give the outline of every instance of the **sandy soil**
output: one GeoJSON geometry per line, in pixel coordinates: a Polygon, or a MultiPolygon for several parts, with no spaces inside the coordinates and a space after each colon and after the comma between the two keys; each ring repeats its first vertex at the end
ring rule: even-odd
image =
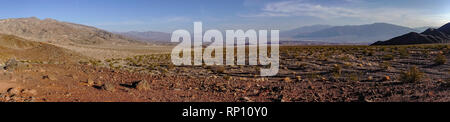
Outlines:
{"type": "Polygon", "coordinates": [[[449,51],[447,47],[440,48],[412,47],[407,47],[408,55],[400,57],[401,53],[394,47],[360,47],[356,48],[344,46],[340,48],[320,47],[282,47],[280,74],[275,77],[263,77],[257,76],[257,68],[249,66],[210,67],[206,66],[183,66],[177,67],[171,66],[167,55],[152,55],[136,56],[126,59],[106,59],[94,64],[53,64],[27,63],[26,67],[18,68],[14,70],[0,70],[0,91],[0,101],[17,102],[88,102],[92,101],[101,102],[125,101],[138,102],[194,102],[198,101],[205,102],[383,102],[387,101],[404,102],[446,102],[450,101],[449,80],[449,60],[442,65],[433,65],[433,59],[439,54],[444,54],[448,57],[449,51]],[[401,74],[413,66],[417,66],[423,76],[418,82],[406,82],[401,79],[401,74]],[[389,59],[383,55],[394,55],[394,59],[389,59]],[[384,62],[390,62],[389,66],[383,66],[384,62]]]}

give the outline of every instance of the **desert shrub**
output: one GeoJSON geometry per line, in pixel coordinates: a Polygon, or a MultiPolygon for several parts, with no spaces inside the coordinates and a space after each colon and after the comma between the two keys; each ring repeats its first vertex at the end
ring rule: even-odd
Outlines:
{"type": "Polygon", "coordinates": [[[344,62],[343,65],[344,68],[351,68],[352,67],[352,63],[348,62],[344,62]]]}
{"type": "Polygon", "coordinates": [[[407,49],[403,48],[402,48],[400,49],[399,50],[399,54],[401,58],[407,58],[409,55],[409,53],[407,49]]]}
{"type": "Polygon", "coordinates": [[[388,70],[389,68],[390,66],[391,68],[391,63],[386,61],[381,64],[380,65],[381,69],[388,70]]]}
{"type": "Polygon", "coordinates": [[[91,64],[93,66],[100,66],[101,65],[101,61],[99,60],[89,60],[89,64],[91,64]]]}
{"type": "Polygon", "coordinates": [[[224,66],[213,66],[215,67],[210,67],[211,71],[215,72],[216,73],[221,74],[225,73],[225,69],[226,70],[224,66]]]}
{"type": "Polygon", "coordinates": [[[388,55],[385,55],[381,58],[384,60],[393,60],[394,58],[394,56],[390,54],[386,54],[388,55]]]}
{"type": "Polygon", "coordinates": [[[430,51],[428,50],[423,50],[422,53],[423,55],[421,56],[425,56],[423,57],[428,58],[430,54],[430,51]]]}
{"type": "Polygon", "coordinates": [[[113,60],[110,59],[105,59],[105,62],[109,63],[113,60]]]}
{"type": "Polygon", "coordinates": [[[304,63],[300,63],[298,64],[297,64],[300,69],[306,69],[308,65],[309,64],[304,63]]]}
{"type": "Polygon", "coordinates": [[[349,61],[350,59],[350,57],[348,56],[344,56],[340,58],[340,60],[345,61],[349,61]]]}
{"type": "Polygon", "coordinates": [[[119,66],[115,67],[115,69],[122,69],[124,67],[121,65],[117,65],[119,66]]]}
{"type": "Polygon", "coordinates": [[[152,63],[153,64],[150,64],[146,65],[146,69],[149,70],[156,70],[157,68],[157,66],[156,65],[152,63]]]}
{"type": "Polygon", "coordinates": [[[226,75],[222,77],[226,80],[230,80],[234,79],[230,76],[226,75]]]}
{"type": "Polygon", "coordinates": [[[336,65],[333,65],[332,69],[329,71],[332,73],[336,76],[340,76],[342,73],[342,67],[340,65],[334,64],[336,65]]]}
{"type": "Polygon", "coordinates": [[[328,59],[324,54],[320,54],[318,57],[318,60],[321,61],[328,61],[328,59]]]}
{"type": "Polygon", "coordinates": [[[305,57],[301,56],[296,56],[296,59],[298,59],[298,61],[305,61],[305,57]]]}
{"type": "Polygon", "coordinates": [[[445,56],[441,54],[438,54],[434,60],[435,65],[441,65],[445,64],[447,60],[445,56]]]}
{"type": "Polygon", "coordinates": [[[369,56],[374,56],[375,53],[372,51],[367,49],[366,48],[363,52],[364,55],[369,56]]]}
{"type": "Polygon", "coordinates": [[[386,52],[389,51],[389,48],[385,47],[382,47],[380,51],[386,52]]]}
{"type": "Polygon", "coordinates": [[[359,75],[360,77],[361,75],[361,73],[355,72],[356,73],[351,73],[347,75],[347,79],[351,81],[359,81],[360,79],[359,75]]]}
{"type": "Polygon", "coordinates": [[[450,78],[449,78],[445,80],[444,80],[441,85],[443,87],[450,88],[450,78]]]}
{"type": "Polygon", "coordinates": [[[408,83],[412,83],[419,82],[423,77],[424,76],[422,72],[418,70],[420,69],[415,66],[414,66],[410,68],[406,71],[401,73],[400,80],[403,82],[408,83]]]}
{"type": "Polygon", "coordinates": [[[170,70],[175,68],[175,65],[171,63],[170,62],[167,66],[167,70],[168,68],[170,70]]]}
{"type": "Polygon", "coordinates": [[[438,50],[442,50],[446,48],[448,46],[446,45],[436,45],[435,44],[434,49],[438,50]]]}
{"type": "Polygon", "coordinates": [[[169,72],[169,70],[164,68],[162,68],[160,69],[161,73],[163,73],[164,74],[169,72]]]}
{"type": "MultiPolygon", "coordinates": [[[[82,65],[88,65],[89,63],[89,61],[82,60],[81,59],[78,63],[82,65]]],[[[41,62],[41,64],[42,64],[42,63],[41,62]]]]}
{"type": "Polygon", "coordinates": [[[286,77],[282,80],[285,82],[291,82],[293,80],[291,78],[287,77],[286,77]]]}

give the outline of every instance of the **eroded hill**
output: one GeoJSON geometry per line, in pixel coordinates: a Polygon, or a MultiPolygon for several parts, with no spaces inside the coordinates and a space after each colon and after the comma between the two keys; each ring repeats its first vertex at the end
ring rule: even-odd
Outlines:
{"type": "Polygon", "coordinates": [[[96,28],[88,26],[77,24],[65,22],[58,21],[53,19],[43,19],[43,20],[33,17],[29,18],[20,18],[6,19],[0,20],[0,33],[13,35],[30,40],[36,41],[57,43],[58,44],[68,44],[72,43],[77,44],[87,44],[91,45],[96,44],[105,44],[103,43],[112,44],[123,44],[132,43],[137,41],[118,35],[96,28]]]}
{"type": "Polygon", "coordinates": [[[51,63],[76,63],[80,60],[88,59],[87,57],[75,52],[49,44],[43,42],[39,42],[31,41],[15,36],[11,35],[0,34],[0,61],[4,62],[12,58],[16,59],[30,62],[51,63]]]}

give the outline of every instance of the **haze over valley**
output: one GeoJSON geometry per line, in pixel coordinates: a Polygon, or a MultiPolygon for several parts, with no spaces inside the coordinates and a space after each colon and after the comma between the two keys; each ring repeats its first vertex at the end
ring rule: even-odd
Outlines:
{"type": "MultiPolygon", "coordinates": [[[[450,13],[447,0],[424,1],[420,0],[373,1],[361,0],[228,0],[216,1],[194,0],[185,1],[165,0],[133,0],[121,1],[99,0],[83,0],[71,1],[49,0],[36,2],[35,0],[20,0],[18,1],[3,1],[0,13],[0,102],[450,102],[450,96],[450,13]],[[172,32],[181,29],[194,38],[194,22],[202,22],[203,32],[210,30],[219,30],[226,41],[225,30],[280,30],[280,45],[273,43],[250,45],[232,45],[232,48],[203,44],[200,49],[176,48],[181,43],[171,43],[172,32]],[[277,70],[273,76],[262,75],[262,70],[269,67],[277,70]],[[269,65],[263,65],[264,48],[270,56],[269,65]],[[244,61],[244,65],[222,65],[219,61],[229,61],[234,63],[244,61]],[[183,65],[177,65],[176,56],[185,58],[183,65]],[[213,57],[219,59],[215,65],[206,64],[213,57]],[[232,52],[220,57],[220,48],[224,52],[232,52]],[[189,65],[198,61],[201,65],[189,65]],[[245,60],[234,59],[243,56],[245,60]],[[257,59],[256,64],[252,64],[253,59],[257,59]]],[[[243,40],[248,37],[235,37],[243,40]]],[[[202,34],[203,40],[208,37],[202,34]]],[[[214,43],[219,38],[214,37],[214,43]]]]}

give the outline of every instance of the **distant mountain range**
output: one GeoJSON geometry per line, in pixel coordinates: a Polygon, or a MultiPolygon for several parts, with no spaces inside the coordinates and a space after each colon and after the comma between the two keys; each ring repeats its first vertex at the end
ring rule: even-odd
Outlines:
{"type": "Polygon", "coordinates": [[[313,25],[309,26],[306,26],[297,28],[292,30],[280,32],[280,37],[284,40],[295,40],[294,37],[300,34],[305,34],[314,32],[326,29],[333,27],[334,26],[328,25],[313,25]]]}
{"type": "Polygon", "coordinates": [[[440,28],[438,27],[429,26],[426,26],[422,27],[417,27],[412,29],[419,30],[416,32],[423,32],[430,28],[440,28]]]}
{"type": "Polygon", "coordinates": [[[333,43],[364,43],[368,44],[372,43],[376,41],[389,39],[393,37],[411,32],[418,32],[418,30],[406,27],[385,23],[373,23],[375,24],[359,25],[333,26],[323,25],[308,26],[295,29],[288,31],[282,32],[280,38],[284,40],[303,41],[317,41],[333,43]]]}
{"type": "Polygon", "coordinates": [[[133,43],[138,41],[124,37],[123,36],[111,33],[110,32],[93,27],[77,24],[65,22],[58,21],[53,19],[43,19],[43,20],[33,17],[28,18],[22,18],[4,19],[0,20],[0,33],[5,34],[14,35],[28,40],[48,42],[60,44],[85,44],[89,45],[104,44],[118,44],[133,43]]]}
{"type": "Polygon", "coordinates": [[[114,32],[117,34],[121,35],[125,37],[142,41],[153,43],[169,43],[171,39],[171,35],[170,33],[160,32],[151,31],[141,32],[135,31],[131,31],[129,32],[114,32]]]}
{"type": "MultiPolygon", "coordinates": [[[[336,26],[326,25],[318,25],[306,26],[287,31],[280,32],[280,41],[291,44],[370,44],[377,41],[382,40],[386,40],[395,37],[395,36],[405,34],[411,32],[418,32],[418,30],[406,27],[399,26],[391,24],[383,23],[373,23],[375,24],[359,25],[336,26]],[[299,43],[294,42],[299,40],[299,43]]],[[[139,40],[152,43],[166,43],[170,42],[171,34],[169,33],[151,31],[143,32],[132,31],[128,32],[116,32],[116,33],[128,38],[139,40]]]]}
{"type": "Polygon", "coordinates": [[[399,45],[418,44],[423,44],[442,43],[450,43],[450,23],[447,24],[437,29],[430,28],[425,31],[421,33],[411,32],[407,34],[393,38],[389,40],[385,41],[379,41],[371,45],[399,45]]]}
{"type": "MultiPolygon", "coordinates": [[[[302,27],[287,31],[280,32],[280,42],[287,44],[370,44],[378,41],[375,45],[396,44],[434,43],[447,43],[450,38],[448,29],[450,25],[448,24],[438,29],[429,29],[421,33],[416,33],[423,28],[418,28],[414,29],[386,23],[373,23],[375,24],[359,25],[333,26],[327,25],[315,25],[302,27]],[[381,42],[380,40],[389,40],[385,42],[381,42]],[[399,37],[392,38],[399,35],[404,35],[399,37]]],[[[158,32],[153,31],[141,32],[134,31],[128,32],[113,33],[90,26],[58,21],[53,19],[43,19],[43,20],[33,17],[28,18],[0,19],[0,33],[5,34],[12,35],[29,40],[48,42],[65,45],[80,44],[88,45],[115,44],[122,44],[139,43],[144,42],[157,44],[166,43],[170,43],[171,35],[170,33],[158,32]]]]}

